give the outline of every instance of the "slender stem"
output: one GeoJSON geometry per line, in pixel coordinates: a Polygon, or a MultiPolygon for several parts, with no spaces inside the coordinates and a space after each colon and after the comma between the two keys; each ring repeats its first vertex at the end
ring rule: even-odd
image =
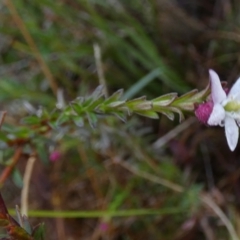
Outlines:
{"type": "MultiPolygon", "coordinates": [[[[165,208],[163,209],[131,209],[121,210],[111,211],[107,210],[85,211],[61,211],[39,210],[29,210],[28,215],[30,217],[35,217],[54,218],[92,218],[113,217],[130,217],[134,216],[155,215],[166,215],[171,214],[188,213],[188,209],[176,208],[165,208]]],[[[14,210],[10,208],[9,212],[14,215],[14,210]]]]}
{"type": "Polygon", "coordinates": [[[100,84],[104,86],[104,93],[107,98],[108,96],[108,92],[106,82],[104,75],[102,63],[101,56],[101,51],[100,47],[96,42],[93,46],[94,51],[94,55],[97,69],[98,76],[100,84]]]}
{"type": "Polygon", "coordinates": [[[28,216],[28,202],[29,188],[31,176],[33,168],[36,158],[35,154],[31,156],[30,157],[28,160],[25,171],[23,179],[23,188],[21,194],[21,211],[22,215],[28,216]]]}
{"type": "Polygon", "coordinates": [[[12,172],[12,171],[17,163],[21,155],[22,151],[22,147],[18,147],[15,152],[13,158],[12,156],[12,161],[10,165],[5,168],[0,176],[0,186],[2,186],[12,172]]]}
{"type": "Polygon", "coordinates": [[[189,118],[189,119],[180,124],[172,130],[170,131],[166,134],[153,143],[153,148],[157,149],[162,147],[179,134],[188,128],[192,124],[196,121],[195,118],[189,118]]]}
{"type": "Polygon", "coordinates": [[[155,176],[146,172],[141,171],[135,167],[127,163],[122,161],[117,161],[119,162],[115,162],[134,174],[156,183],[160,184],[174,191],[179,192],[183,192],[184,188],[181,186],[177,184],[171,182],[165,179],[158,177],[155,176]]]}
{"type": "Polygon", "coordinates": [[[211,197],[205,194],[206,195],[202,195],[200,198],[204,204],[212,209],[221,220],[223,222],[227,229],[230,235],[232,240],[239,240],[239,237],[238,237],[236,232],[232,224],[225,214],[217,204],[213,201],[211,197]]]}

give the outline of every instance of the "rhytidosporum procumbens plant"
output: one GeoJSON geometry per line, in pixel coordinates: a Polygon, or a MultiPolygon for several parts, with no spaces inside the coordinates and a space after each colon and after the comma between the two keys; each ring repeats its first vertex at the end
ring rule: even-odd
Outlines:
{"type": "Polygon", "coordinates": [[[36,110],[32,107],[31,112],[31,116],[26,117],[22,120],[23,125],[16,127],[4,125],[0,134],[0,140],[11,145],[28,143],[35,139],[35,135],[44,135],[52,129],[56,130],[62,126],[72,126],[83,127],[87,120],[92,127],[95,127],[99,119],[105,116],[113,115],[124,121],[134,113],[150,118],[158,119],[160,114],[164,114],[172,121],[177,113],[181,122],[184,118],[184,112],[194,112],[200,121],[210,126],[220,125],[225,127],[226,135],[230,149],[234,150],[236,146],[238,138],[238,133],[237,126],[240,115],[240,98],[238,94],[240,84],[238,80],[227,95],[223,89],[217,74],[212,70],[210,70],[210,83],[203,91],[193,90],[179,97],[176,93],[170,93],[156,98],[152,100],[148,100],[145,96],[130,100],[122,99],[123,90],[118,90],[109,97],[104,96],[103,86],[99,86],[90,96],[79,97],[67,104],[63,103],[61,94],[54,110],[50,111],[43,108],[36,110]],[[211,87],[211,96],[210,93],[210,85],[211,87]]]}
{"type": "MultiPolygon", "coordinates": [[[[163,114],[172,121],[177,113],[181,122],[184,118],[184,112],[194,112],[199,120],[205,124],[212,126],[218,125],[225,126],[225,130],[228,144],[232,152],[235,148],[238,140],[238,126],[240,122],[240,80],[238,80],[228,93],[223,89],[217,74],[212,70],[210,70],[210,84],[202,91],[193,90],[179,97],[176,93],[170,93],[148,101],[145,96],[130,100],[123,99],[123,90],[118,90],[109,97],[104,96],[103,86],[99,86],[90,96],[79,97],[67,104],[64,103],[61,90],[58,95],[58,101],[54,110],[50,111],[43,108],[36,110],[31,106],[31,116],[25,117],[21,126],[17,126],[3,125],[0,134],[0,139],[6,146],[17,146],[19,147],[27,145],[34,147],[39,136],[48,137],[47,133],[65,127],[71,133],[71,128],[82,128],[88,121],[92,128],[96,126],[99,119],[105,116],[113,115],[124,121],[134,113],[150,118],[158,119],[159,114],[163,114]]],[[[3,227],[5,227],[11,239],[42,239],[42,233],[36,238],[35,232],[25,227],[25,218],[20,217],[20,224],[13,220],[8,213],[2,200],[0,198],[1,214],[0,218],[3,227]]],[[[55,150],[50,157],[51,161],[55,161],[62,155],[55,150]]]]}
{"type": "Polygon", "coordinates": [[[181,122],[184,118],[184,112],[193,112],[196,105],[201,103],[206,99],[210,92],[209,86],[199,92],[196,90],[191,91],[179,97],[176,93],[170,93],[148,101],[145,96],[130,100],[122,99],[123,90],[118,90],[109,97],[107,99],[104,95],[102,86],[100,86],[89,96],[83,97],[79,97],[67,104],[57,103],[56,108],[50,111],[44,108],[36,110],[31,106],[31,115],[22,119],[22,126],[3,125],[0,134],[0,140],[12,146],[18,144],[34,143],[36,139],[36,135],[44,135],[53,129],[54,130],[58,130],[61,126],[72,127],[75,125],[82,128],[87,121],[92,127],[96,126],[98,120],[103,117],[113,115],[122,120],[126,121],[128,117],[135,113],[149,118],[158,119],[159,113],[167,116],[170,120],[174,119],[176,112],[179,116],[181,122]]]}

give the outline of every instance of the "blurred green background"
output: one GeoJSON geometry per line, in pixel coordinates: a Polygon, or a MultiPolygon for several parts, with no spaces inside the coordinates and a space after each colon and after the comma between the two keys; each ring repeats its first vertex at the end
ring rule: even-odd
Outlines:
{"type": "MultiPolygon", "coordinates": [[[[111,116],[101,119],[94,130],[88,123],[79,128],[70,126],[62,127],[34,140],[33,144],[38,154],[30,184],[29,209],[38,211],[49,210],[56,213],[58,217],[49,218],[47,213],[41,218],[31,218],[32,224],[45,221],[47,240],[98,239],[131,240],[152,239],[175,240],[230,239],[236,234],[240,237],[240,218],[239,213],[240,191],[240,170],[239,147],[231,154],[226,142],[223,129],[203,126],[189,114],[180,126],[178,119],[172,122],[163,115],[156,121],[137,116],[130,117],[125,123],[111,116]],[[85,217],[64,218],[60,211],[84,211],[85,217]],[[214,204],[215,208],[204,205],[200,194],[207,194],[214,204]],[[50,151],[58,151],[61,156],[57,161],[49,161],[50,151]],[[119,212],[125,210],[126,216],[108,216],[109,211],[119,212]],[[227,217],[227,224],[217,213],[216,208],[222,209],[227,217]],[[179,192],[174,184],[179,184],[183,189],[179,192]],[[235,233],[231,233],[231,227],[235,228],[235,233]],[[90,211],[97,215],[91,217],[90,211]]],[[[66,103],[80,96],[88,96],[101,82],[97,73],[96,48],[101,51],[101,66],[109,95],[120,88],[126,89],[124,97],[129,99],[145,95],[150,99],[172,92],[176,92],[181,95],[192,89],[202,89],[208,85],[208,69],[212,68],[231,86],[239,75],[240,13],[240,3],[236,0],[191,0],[85,0],[6,0],[0,2],[0,108],[7,111],[6,123],[17,127],[22,124],[21,119],[29,114],[29,104],[36,108],[42,106],[50,111],[55,107],[57,89],[62,89],[66,103]]],[[[22,179],[27,158],[23,156],[18,163],[12,175],[1,188],[8,207],[12,208],[20,202],[22,179]]],[[[14,149],[1,145],[1,169],[3,169],[14,149]]],[[[24,150],[27,156],[29,145],[24,150]]]]}

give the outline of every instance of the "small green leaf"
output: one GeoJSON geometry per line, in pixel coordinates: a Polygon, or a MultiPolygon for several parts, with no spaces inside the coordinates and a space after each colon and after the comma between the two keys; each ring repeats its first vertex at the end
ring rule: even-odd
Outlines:
{"type": "Polygon", "coordinates": [[[124,113],[120,112],[114,112],[113,115],[114,115],[119,119],[124,122],[126,122],[126,115],[124,113]]]}
{"type": "Polygon", "coordinates": [[[127,101],[126,104],[128,106],[133,106],[143,102],[144,101],[146,101],[146,96],[141,96],[143,97],[136,98],[132,100],[127,101]]]}
{"type": "Polygon", "coordinates": [[[173,121],[174,119],[174,113],[166,109],[165,110],[161,109],[163,110],[158,110],[158,112],[164,115],[169,119],[173,121]]]}
{"type": "Polygon", "coordinates": [[[24,118],[22,119],[24,120],[22,120],[24,124],[34,125],[35,124],[39,124],[41,121],[42,120],[38,118],[40,117],[34,116],[29,116],[24,118]]]}
{"type": "Polygon", "coordinates": [[[42,223],[40,224],[35,227],[34,228],[32,236],[33,236],[34,240],[43,240],[45,239],[44,235],[45,237],[45,227],[44,223],[42,223]]]}
{"type": "MultiPolygon", "coordinates": [[[[193,98],[191,99],[194,100],[196,101],[194,102],[201,102],[205,100],[206,98],[210,93],[210,84],[208,84],[208,86],[203,90],[195,94],[193,98]]],[[[222,83],[224,86],[223,82],[222,83]]]]}
{"type": "Polygon", "coordinates": [[[62,113],[58,118],[56,122],[57,126],[58,126],[68,121],[69,121],[69,116],[64,113],[62,113]]]}
{"type": "Polygon", "coordinates": [[[22,217],[23,221],[23,226],[22,226],[28,234],[32,234],[32,228],[27,217],[28,216],[23,215],[22,217]]]}
{"type": "Polygon", "coordinates": [[[146,101],[146,97],[144,96],[142,97],[131,100],[127,102],[126,101],[126,105],[131,111],[144,110],[148,110],[152,109],[152,102],[150,101],[146,101]]]}
{"type": "Polygon", "coordinates": [[[81,103],[75,102],[71,102],[70,105],[73,110],[74,111],[79,115],[81,115],[82,114],[84,110],[83,109],[83,105],[82,107],[81,103]]]}
{"type": "Polygon", "coordinates": [[[89,98],[93,99],[94,101],[98,99],[104,95],[104,90],[103,92],[104,86],[103,85],[99,85],[94,91],[89,98]]]}
{"type": "Polygon", "coordinates": [[[92,111],[93,110],[104,101],[104,97],[102,95],[101,97],[91,102],[91,104],[89,104],[86,108],[85,106],[85,111],[92,111]]]}
{"type": "Polygon", "coordinates": [[[28,138],[34,134],[34,133],[30,128],[26,127],[18,127],[14,133],[15,136],[19,138],[28,138]]]}
{"type": "Polygon", "coordinates": [[[179,105],[179,104],[190,100],[198,91],[196,88],[195,90],[193,90],[179,97],[174,101],[172,105],[176,106],[179,105]]]}
{"type": "Polygon", "coordinates": [[[115,101],[117,102],[113,102],[107,105],[102,104],[98,106],[95,110],[96,111],[102,113],[108,113],[117,111],[119,108],[120,107],[124,105],[125,103],[125,101],[115,101]]]}
{"type": "Polygon", "coordinates": [[[123,89],[119,89],[119,90],[115,92],[108,98],[104,101],[104,105],[107,105],[114,102],[119,100],[121,97],[123,93],[123,89]]]}
{"type": "Polygon", "coordinates": [[[89,112],[88,111],[87,116],[90,126],[93,128],[96,128],[97,120],[98,120],[96,114],[89,112]]]}
{"type": "Polygon", "coordinates": [[[177,94],[178,93],[170,93],[159,97],[152,100],[154,106],[155,105],[166,106],[173,102],[174,100],[175,98],[176,100],[177,94]]]}
{"type": "Polygon", "coordinates": [[[172,112],[175,112],[179,114],[179,121],[181,122],[184,118],[184,116],[181,110],[175,107],[167,106],[166,107],[162,106],[155,106],[153,107],[154,111],[161,113],[168,117],[170,120],[174,120],[174,113],[172,112]]]}
{"type": "Polygon", "coordinates": [[[22,188],[23,186],[23,181],[22,176],[20,172],[16,167],[12,173],[12,177],[13,181],[17,187],[22,188]]]}
{"type": "Polygon", "coordinates": [[[37,152],[41,161],[46,165],[49,163],[49,155],[47,150],[46,149],[46,144],[45,146],[44,142],[40,142],[38,141],[35,146],[36,146],[37,152]]]}
{"type": "Polygon", "coordinates": [[[58,121],[51,121],[49,122],[48,123],[48,124],[52,129],[57,130],[59,127],[58,123],[56,122],[58,121]]]}
{"type": "Polygon", "coordinates": [[[159,119],[159,117],[157,113],[153,111],[136,111],[137,114],[150,118],[155,119],[159,119]]]}
{"type": "Polygon", "coordinates": [[[8,137],[5,135],[7,134],[2,131],[0,131],[0,140],[6,142],[8,141],[8,137]]]}
{"type": "Polygon", "coordinates": [[[93,104],[91,103],[95,100],[92,98],[88,98],[87,100],[86,98],[82,104],[83,108],[86,109],[87,109],[90,104],[93,104]]]}
{"type": "Polygon", "coordinates": [[[84,120],[82,116],[72,116],[72,118],[74,122],[76,125],[76,126],[81,127],[85,126],[84,125],[84,120]]]}
{"type": "Polygon", "coordinates": [[[116,108],[121,106],[125,104],[125,101],[118,101],[110,103],[107,107],[112,108],[116,108]]]}

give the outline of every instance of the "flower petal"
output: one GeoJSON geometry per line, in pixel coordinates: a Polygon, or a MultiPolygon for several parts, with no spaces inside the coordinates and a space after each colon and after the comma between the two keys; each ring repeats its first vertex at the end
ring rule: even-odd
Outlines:
{"type": "Polygon", "coordinates": [[[220,125],[221,127],[222,123],[222,122],[225,118],[225,111],[221,104],[215,104],[213,108],[213,110],[209,118],[207,123],[209,124],[207,125],[215,126],[220,125]]]}
{"type": "Polygon", "coordinates": [[[228,145],[231,151],[234,151],[235,147],[236,148],[239,136],[239,130],[237,125],[234,119],[230,118],[231,117],[226,117],[225,122],[225,134],[227,139],[228,145]]]}
{"type": "Polygon", "coordinates": [[[234,85],[232,87],[228,95],[228,98],[232,98],[231,97],[235,99],[240,101],[240,78],[238,78],[234,85]]]}
{"type": "Polygon", "coordinates": [[[233,112],[235,111],[229,112],[226,111],[226,113],[225,111],[226,115],[236,120],[236,121],[240,121],[240,112],[239,111],[233,112]]]}
{"type": "Polygon", "coordinates": [[[214,103],[219,103],[226,99],[226,94],[222,87],[219,77],[216,72],[210,69],[209,71],[211,84],[211,93],[212,99],[214,103]]]}

